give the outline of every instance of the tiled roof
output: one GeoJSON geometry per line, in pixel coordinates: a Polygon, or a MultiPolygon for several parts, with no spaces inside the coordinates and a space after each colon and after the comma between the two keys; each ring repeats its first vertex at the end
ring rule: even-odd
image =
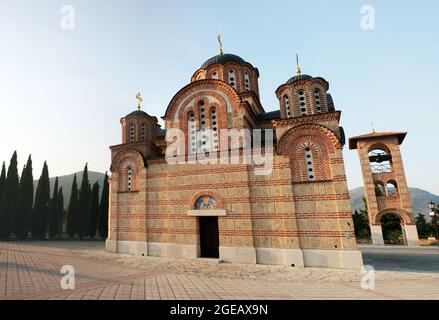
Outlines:
{"type": "Polygon", "coordinates": [[[286,84],[290,84],[297,81],[302,80],[308,80],[313,78],[312,76],[305,74],[299,74],[301,75],[296,75],[289,79],[286,83],[286,84]]]}
{"type": "Polygon", "coordinates": [[[407,134],[407,132],[373,132],[367,134],[356,136],[349,139],[349,148],[352,150],[357,148],[357,141],[361,140],[370,139],[389,136],[397,136],[398,138],[399,144],[401,144],[405,138],[407,134]]]}
{"type": "Polygon", "coordinates": [[[235,62],[242,65],[246,64],[247,62],[239,56],[231,54],[224,54],[220,55],[217,55],[207,60],[201,67],[201,69],[207,69],[210,65],[217,64],[224,64],[228,62],[235,62]]]}
{"type": "Polygon", "coordinates": [[[258,114],[257,116],[257,120],[259,121],[263,121],[276,119],[280,119],[280,110],[276,110],[278,111],[273,111],[265,113],[258,114]]]}

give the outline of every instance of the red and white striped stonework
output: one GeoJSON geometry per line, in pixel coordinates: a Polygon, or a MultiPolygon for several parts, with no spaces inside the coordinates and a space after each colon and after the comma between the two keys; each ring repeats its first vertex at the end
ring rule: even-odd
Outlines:
{"type": "MultiPolygon", "coordinates": [[[[248,63],[229,61],[225,63],[217,63],[195,72],[191,83],[184,87],[172,98],[163,118],[166,130],[181,129],[186,139],[190,139],[191,129],[195,131],[216,126],[220,129],[273,129],[273,148],[269,151],[272,157],[271,171],[263,175],[257,173],[257,164],[243,162],[243,150],[238,154],[239,164],[213,164],[187,163],[169,164],[165,158],[167,145],[164,136],[154,117],[141,113],[122,118],[122,144],[111,147],[112,159],[111,172],[109,237],[107,248],[111,251],[182,258],[200,258],[200,217],[189,214],[195,210],[195,203],[200,196],[208,196],[215,200],[218,216],[219,259],[235,262],[345,268],[362,268],[362,259],[356,245],[342,152],[343,134],[339,126],[340,112],[328,110],[326,95],[329,85],[321,77],[282,85],[277,92],[280,103],[280,114],[271,118],[264,117],[265,112],[259,100],[258,70],[248,63]],[[146,139],[128,140],[130,121],[136,124],[136,137],[140,137],[138,124],[148,123],[146,139]],[[304,91],[310,109],[307,115],[300,115],[295,96],[299,89],[304,91]],[[282,97],[287,93],[295,112],[287,117],[282,97]],[[216,111],[215,118],[204,118],[213,107],[216,111]],[[306,149],[312,154],[313,164],[307,164],[306,149]],[[313,99],[319,88],[319,112],[313,99]],[[131,170],[129,190],[127,167],[131,170]],[[231,84],[230,73],[234,76],[231,84]]],[[[191,157],[187,141],[184,147],[185,160],[191,157]]],[[[224,151],[221,156],[230,155],[224,151]]]]}

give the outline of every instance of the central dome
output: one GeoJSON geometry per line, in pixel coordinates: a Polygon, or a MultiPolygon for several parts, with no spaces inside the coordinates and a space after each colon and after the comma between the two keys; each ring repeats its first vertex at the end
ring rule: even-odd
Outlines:
{"type": "Polygon", "coordinates": [[[216,64],[224,64],[228,62],[235,62],[241,65],[248,64],[245,60],[238,56],[233,54],[223,54],[221,55],[217,55],[209,59],[205,62],[203,64],[200,69],[206,69],[210,66],[216,64]]]}
{"type": "Polygon", "coordinates": [[[301,74],[297,75],[289,79],[286,83],[287,84],[292,84],[294,82],[301,80],[308,80],[313,78],[312,76],[305,74],[301,74]]]}

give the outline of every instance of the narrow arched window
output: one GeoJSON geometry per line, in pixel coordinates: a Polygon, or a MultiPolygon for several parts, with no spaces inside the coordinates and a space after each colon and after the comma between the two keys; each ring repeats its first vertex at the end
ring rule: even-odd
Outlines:
{"type": "Polygon", "coordinates": [[[236,79],[235,70],[231,69],[228,72],[228,82],[232,87],[236,89],[236,79]]]}
{"type": "Polygon", "coordinates": [[[130,143],[134,143],[135,141],[135,126],[133,122],[130,122],[129,127],[129,131],[130,143]]]}
{"type": "Polygon", "coordinates": [[[212,147],[213,151],[218,151],[219,149],[218,130],[218,124],[217,113],[215,108],[211,108],[210,111],[210,115],[212,134],[212,147]]]}
{"type": "Polygon", "coordinates": [[[250,91],[251,89],[250,79],[250,75],[248,71],[244,71],[244,75],[245,87],[246,91],[250,91]]]}
{"type": "Polygon", "coordinates": [[[316,180],[316,176],[314,162],[312,150],[309,146],[305,148],[305,153],[304,151],[306,165],[307,175],[307,177],[309,181],[314,181],[316,180]]]}
{"type": "Polygon", "coordinates": [[[193,112],[190,112],[188,115],[188,132],[189,130],[188,149],[190,154],[195,154],[197,149],[196,143],[196,123],[195,116],[193,112]]]}
{"type": "Polygon", "coordinates": [[[300,90],[299,89],[297,98],[298,96],[299,109],[299,113],[301,116],[309,114],[308,113],[307,106],[305,96],[305,92],[304,90],[300,90]]]}
{"type": "Polygon", "coordinates": [[[147,124],[143,123],[141,125],[141,141],[145,141],[146,139],[146,125],[147,124]]]}
{"type": "Polygon", "coordinates": [[[127,169],[127,191],[131,191],[132,189],[132,169],[133,168],[129,167],[127,169]]]}
{"type": "Polygon", "coordinates": [[[291,112],[289,99],[288,95],[284,95],[284,102],[286,114],[287,118],[290,118],[291,116],[291,112]]]}
{"type": "Polygon", "coordinates": [[[384,184],[380,181],[376,181],[375,184],[375,194],[377,197],[381,197],[385,196],[385,191],[384,184]]]}
{"type": "Polygon", "coordinates": [[[316,108],[316,113],[321,113],[322,111],[321,101],[320,94],[320,89],[316,88],[314,91],[314,100],[316,108]]]}
{"type": "Polygon", "coordinates": [[[200,101],[199,104],[200,124],[200,137],[201,135],[200,141],[201,145],[199,150],[202,152],[206,152],[208,151],[207,146],[208,140],[206,126],[207,120],[206,111],[206,107],[204,101],[200,101]]]}
{"type": "Polygon", "coordinates": [[[397,183],[395,181],[391,180],[392,181],[387,182],[386,188],[387,192],[387,196],[389,197],[393,197],[398,195],[398,190],[397,183]]]}

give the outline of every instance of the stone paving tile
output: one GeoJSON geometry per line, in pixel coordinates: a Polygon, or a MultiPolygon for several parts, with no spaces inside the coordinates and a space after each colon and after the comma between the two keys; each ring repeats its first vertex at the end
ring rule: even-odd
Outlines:
{"type": "Polygon", "coordinates": [[[218,264],[200,260],[179,260],[150,257],[134,257],[126,255],[113,254],[103,251],[103,243],[85,242],[0,242],[0,299],[38,299],[97,300],[157,300],[244,299],[272,300],[285,299],[439,299],[439,274],[398,272],[375,272],[376,286],[375,290],[362,290],[360,284],[362,274],[357,271],[310,268],[296,268],[271,266],[230,264],[226,263],[218,264]],[[76,282],[76,290],[63,290],[60,285],[61,275],[60,270],[63,265],[70,265],[75,268],[76,282]]]}

